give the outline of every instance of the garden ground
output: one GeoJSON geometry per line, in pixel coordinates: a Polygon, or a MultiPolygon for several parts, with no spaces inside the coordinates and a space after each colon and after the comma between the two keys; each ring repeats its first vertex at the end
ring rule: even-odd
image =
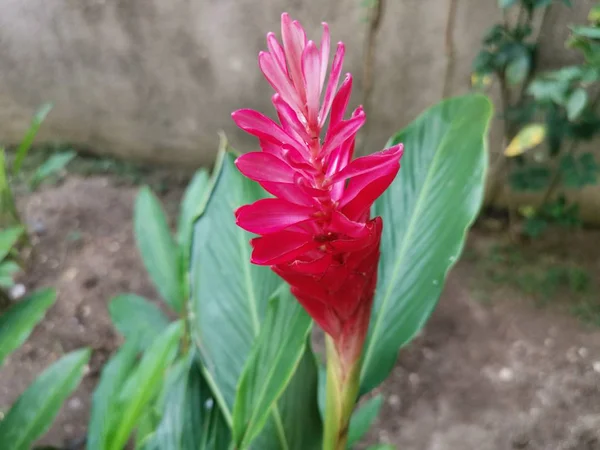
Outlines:
{"type": "MultiPolygon", "coordinates": [[[[402,450],[583,450],[600,449],[600,280],[600,232],[595,230],[553,231],[550,236],[518,247],[511,244],[491,220],[484,220],[471,233],[463,256],[451,273],[437,310],[420,336],[401,353],[393,373],[381,389],[387,399],[367,441],[392,443],[402,450]]],[[[23,347],[12,355],[0,372],[0,411],[10,404],[43,369],[63,353],[86,345],[94,351],[84,382],[64,406],[56,422],[42,443],[76,449],[85,434],[91,395],[103,364],[120,342],[110,323],[107,308],[109,299],[120,292],[132,292],[152,298],[157,298],[138,256],[132,232],[132,206],[138,187],[120,176],[92,176],[68,175],[61,183],[24,197],[22,206],[37,245],[28,276],[20,281],[30,290],[44,286],[55,286],[60,294],[57,302],[23,347]]],[[[159,187],[167,210],[173,215],[185,183],[175,176],[153,175],[153,185],[159,187]]]]}

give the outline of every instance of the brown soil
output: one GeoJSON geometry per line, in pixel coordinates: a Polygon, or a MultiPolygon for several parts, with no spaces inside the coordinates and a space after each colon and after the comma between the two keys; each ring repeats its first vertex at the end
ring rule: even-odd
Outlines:
{"type": "MultiPolygon", "coordinates": [[[[439,306],[422,334],[401,355],[396,368],[382,389],[387,399],[368,441],[394,443],[400,450],[577,450],[600,449],[600,331],[568,315],[568,307],[578,300],[568,291],[556,293],[561,300],[543,308],[536,307],[535,294],[527,295],[510,281],[490,282],[490,251],[500,239],[480,230],[470,235],[467,254],[452,272],[439,306]]],[[[31,195],[24,204],[27,220],[36,231],[36,255],[28,277],[22,281],[29,291],[42,286],[55,286],[60,294],[57,303],[28,341],[0,370],[0,410],[9,405],[45,367],[65,352],[88,345],[94,350],[88,373],[74,396],[65,404],[57,421],[42,442],[55,445],[72,443],[85,434],[91,395],[102,364],[119,343],[108,318],[107,303],[112,296],[122,292],[133,292],[152,298],[157,298],[136,252],[131,223],[133,201],[137,188],[120,184],[118,179],[69,177],[66,182],[31,195]]],[[[533,254],[550,254],[556,260],[574,260],[592,275],[588,301],[598,301],[594,297],[600,271],[600,232],[583,231],[569,235],[569,244],[545,241],[530,248],[533,254]]],[[[176,211],[180,185],[164,198],[170,211],[176,211]]]]}

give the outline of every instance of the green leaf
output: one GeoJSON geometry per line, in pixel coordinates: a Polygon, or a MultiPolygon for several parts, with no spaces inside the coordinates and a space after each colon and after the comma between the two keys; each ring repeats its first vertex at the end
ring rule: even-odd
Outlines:
{"type": "Polygon", "coordinates": [[[564,82],[572,82],[577,80],[581,78],[586,70],[586,66],[574,65],[576,66],[566,66],[561,68],[557,70],[546,73],[543,77],[547,79],[552,80],[564,82]]]}
{"type": "Polygon", "coordinates": [[[507,66],[506,71],[506,76],[507,80],[510,85],[516,85],[522,83],[526,78],[529,73],[531,65],[531,59],[529,53],[523,50],[518,56],[510,61],[507,66]]]}
{"type": "Polygon", "coordinates": [[[19,226],[5,229],[0,231],[0,261],[3,261],[6,256],[10,253],[12,249],[24,232],[24,228],[19,226]]]}
{"type": "Polygon", "coordinates": [[[6,162],[4,149],[0,146],[0,229],[4,230],[8,227],[14,225],[19,225],[20,221],[18,212],[16,208],[12,191],[8,181],[6,162]]]}
{"type": "Polygon", "coordinates": [[[37,169],[30,180],[29,184],[32,190],[36,189],[42,181],[64,169],[76,156],[76,151],[69,151],[53,154],[41,165],[37,169]]]}
{"type": "Polygon", "coordinates": [[[235,225],[234,212],[239,206],[264,198],[266,194],[258,184],[241,176],[234,164],[235,156],[230,152],[221,152],[217,164],[215,186],[204,212],[195,225],[193,241],[191,271],[193,322],[193,333],[208,373],[210,383],[230,419],[238,381],[254,342],[260,331],[260,324],[265,315],[269,299],[281,283],[281,279],[267,268],[250,264],[251,247],[248,240],[253,236],[235,225]]]}
{"type": "Polygon", "coordinates": [[[517,0],[498,0],[498,7],[501,8],[507,8],[512,6],[517,3],[517,0]]]}
{"type": "Polygon", "coordinates": [[[600,39],[600,28],[583,26],[571,26],[572,33],[578,36],[594,39],[600,39]]]}
{"type": "Polygon", "coordinates": [[[386,444],[377,444],[367,448],[367,450],[396,450],[396,447],[392,446],[394,445],[386,444]]]}
{"type": "Polygon", "coordinates": [[[63,357],[48,368],[37,378],[17,400],[4,419],[0,423],[0,442],[9,443],[11,450],[29,450],[34,442],[48,430],[63,403],[75,389],[83,376],[84,368],[90,358],[90,351],[86,349],[73,352],[63,357]]]}
{"type": "Polygon", "coordinates": [[[0,287],[8,288],[14,285],[13,277],[21,270],[18,264],[12,261],[8,261],[0,264],[0,287]]]}
{"type": "Polygon", "coordinates": [[[107,363],[103,368],[99,383],[94,392],[92,400],[91,415],[87,439],[87,450],[104,450],[108,448],[108,438],[111,433],[111,425],[118,424],[121,411],[117,402],[119,393],[135,365],[138,352],[138,344],[135,339],[127,341],[107,363]]]}
{"type": "Polygon", "coordinates": [[[169,323],[168,319],[161,311],[158,307],[142,297],[132,294],[121,294],[113,299],[109,306],[109,310],[111,318],[116,328],[127,340],[134,339],[138,342],[138,347],[139,351],[143,351],[151,344],[155,337],[166,329],[169,323]]]}
{"type": "Polygon", "coordinates": [[[552,3],[553,0],[534,0],[534,8],[540,8],[548,6],[552,3]]]}
{"type": "Polygon", "coordinates": [[[492,109],[489,99],[481,95],[468,95],[447,100],[429,109],[405,129],[394,136],[387,145],[403,142],[405,147],[401,171],[390,187],[374,204],[373,215],[382,217],[384,225],[382,237],[378,281],[372,319],[365,349],[361,380],[361,392],[366,393],[381,383],[393,368],[400,347],[408,343],[425,323],[436,304],[448,272],[460,255],[467,230],[475,219],[482,202],[487,161],[487,135],[492,109]]]}
{"type": "Polygon", "coordinates": [[[540,77],[531,82],[528,86],[527,92],[534,97],[537,101],[544,102],[554,102],[560,105],[564,104],[569,89],[570,83],[566,81],[559,81],[547,78],[542,78],[540,77]]]}
{"type": "Polygon", "coordinates": [[[182,322],[177,322],[172,324],[162,333],[158,336],[144,354],[138,366],[125,383],[117,400],[117,410],[121,413],[106,450],[123,450],[132,432],[153,398],[156,396],[165,380],[165,372],[175,358],[180,338],[183,333],[182,322]]]}
{"type": "Polygon", "coordinates": [[[39,321],[41,321],[47,311],[54,303],[56,299],[56,294],[54,290],[48,289],[35,292],[31,294],[9,309],[0,316],[0,368],[6,356],[23,344],[39,321]]]}
{"type": "Polygon", "coordinates": [[[352,415],[349,428],[348,440],[347,447],[350,449],[368,432],[379,412],[383,403],[383,396],[380,394],[370,399],[356,411],[352,415]]]}
{"type": "Polygon", "coordinates": [[[271,300],[267,314],[251,355],[244,369],[239,383],[233,411],[233,427],[234,441],[239,449],[246,449],[263,428],[275,403],[289,383],[302,357],[312,320],[291,294],[287,285],[283,285],[271,300]]]}
{"type": "Polygon", "coordinates": [[[177,238],[180,248],[184,249],[187,257],[183,258],[188,261],[191,243],[193,224],[202,212],[208,199],[210,178],[208,172],[204,169],[197,171],[187,188],[183,197],[178,224],[177,238]]]}
{"type": "Polygon", "coordinates": [[[566,104],[567,116],[570,121],[576,120],[584,109],[588,101],[588,96],[586,90],[582,88],[579,88],[572,92],[568,99],[566,104]]]}
{"type": "MultiPolygon", "coordinates": [[[[192,325],[194,339],[202,358],[205,377],[228,424],[232,425],[232,411],[238,383],[254,342],[258,338],[269,300],[282,281],[269,268],[251,265],[249,240],[253,236],[235,225],[234,212],[236,208],[267,196],[260,186],[242,176],[234,165],[235,155],[229,152],[220,151],[211,196],[203,213],[194,226],[191,272],[193,320],[192,325]]],[[[254,450],[312,450],[320,442],[321,424],[316,403],[316,369],[314,359],[305,355],[291,382],[273,410],[264,430],[252,445],[254,450]]]]}
{"type": "Polygon", "coordinates": [[[14,176],[18,173],[27,154],[32,145],[36,135],[42,123],[53,107],[52,103],[48,103],[41,106],[39,110],[35,113],[30,126],[24,138],[21,142],[16,152],[15,161],[14,159],[12,175],[14,176]]]}
{"type": "Polygon", "coordinates": [[[158,407],[164,413],[158,426],[154,432],[143,445],[143,450],[219,450],[229,448],[230,432],[217,406],[194,358],[191,356],[177,362],[169,373],[169,378],[165,386],[165,392],[164,399],[158,407]]]}
{"type": "Polygon", "coordinates": [[[317,402],[318,378],[317,364],[314,356],[308,345],[302,359],[288,387],[277,403],[279,412],[268,422],[263,431],[251,445],[252,450],[320,450],[322,442],[322,423],[317,402]],[[275,440],[272,436],[278,436],[280,440],[275,440]]]}
{"type": "Polygon", "coordinates": [[[182,281],[180,277],[178,251],[168,226],[166,217],[158,200],[146,186],[140,190],[136,201],[134,215],[134,228],[137,244],[145,266],[158,291],[166,302],[177,312],[181,313],[185,301],[182,289],[182,281]]]}

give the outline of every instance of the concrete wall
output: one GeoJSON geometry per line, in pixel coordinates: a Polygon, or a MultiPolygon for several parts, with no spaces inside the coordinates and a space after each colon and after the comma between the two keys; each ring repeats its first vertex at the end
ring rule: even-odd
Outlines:
{"type": "MultiPolygon", "coordinates": [[[[265,47],[264,38],[266,31],[278,31],[280,13],[287,10],[318,38],[321,20],[329,21],[334,41],[343,40],[347,45],[346,69],[355,75],[354,105],[361,101],[362,61],[367,25],[362,0],[2,0],[0,10],[0,142],[19,141],[35,108],[46,101],[56,103],[42,130],[40,139],[72,142],[102,153],[143,160],[192,165],[212,162],[217,145],[217,130],[224,129],[234,146],[247,151],[256,146],[253,139],[238,131],[230,119],[230,112],[244,106],[270,112],[271,90],[257,68],[257,52],[265,47]]],[[[446,70],[445,31],[450,0],[387,0],[377,43],[373,97],[368,135],[361,135],[364,152],[380,150],[389,136],[441,98],[446,70]]],[[[454,33],[455,63],[450,78],[451,94],[468,92],[471,64],[485,30],[501,18],[495,0],[458,0],[454,33]]],[[[572,60],[572,53],[564,49],[568,23],[583,22],[594,0],[576,0],[573,11],[559,5],[552,8],[542,32],[542,62],[547,68],[572,60]]],[[[497,122],[492,133],[492,151],[501,150],[501,134],[497,122]]]]}

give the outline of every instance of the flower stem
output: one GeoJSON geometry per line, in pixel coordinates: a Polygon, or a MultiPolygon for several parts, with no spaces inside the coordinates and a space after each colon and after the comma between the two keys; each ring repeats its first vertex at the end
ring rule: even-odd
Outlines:
{"type": "Polygon", "coordinates": [[[326,340],[327,356],[327,366],[325,424],[323,450],[346,450],[349,424],[350,420],[357,398],[359,387],[361,363],[360,357],[350,360],[342,355],[331,337],[327,336],[326,340]]]}

